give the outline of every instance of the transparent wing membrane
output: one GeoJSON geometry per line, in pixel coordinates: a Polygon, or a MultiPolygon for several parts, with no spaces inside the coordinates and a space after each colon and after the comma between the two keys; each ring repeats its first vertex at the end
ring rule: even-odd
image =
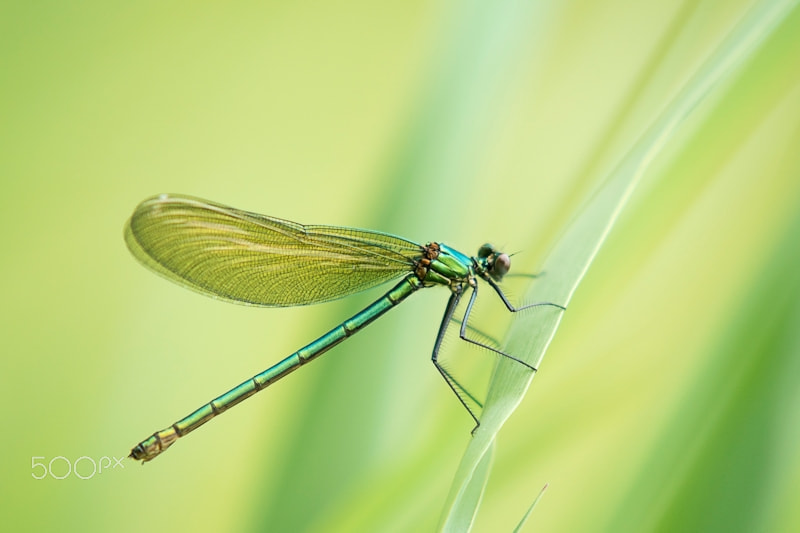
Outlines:
{"type": "Polygon", "coordinates": [[[125,227],[125,240],[133,255],[146,266],[176,283],[199,292],[230,301],[262,306],[290,306],[329,301],[388,282],[412,271],[415,258],[419,257],[422,248],[413,242],[383,233],[343,227],[323,226],[307,226],[186,196],[161,195],[144,201],[136,209],[125,227]]]}

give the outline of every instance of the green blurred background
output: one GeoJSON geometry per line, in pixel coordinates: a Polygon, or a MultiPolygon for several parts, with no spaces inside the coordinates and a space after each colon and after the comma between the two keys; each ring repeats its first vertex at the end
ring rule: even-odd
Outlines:
{"type": "MultiPolygon", "coordinates": [[[[425,291],[326,356],[177,444],[163,457],[142,467],[132,462],[89,478],[33,479],[32,459],[124,456],[139,440],[281,358],[364,305],[378,292],[316,307],[276,310],[227,305],[179,288],[146,271],[128,255],[121,227],[137,203],[153,193],[178,192],[301,222],[369,227],[420,241],[438,239],[469,253],[488,240],[518,254],[514,269],[533,272],[583,200],[731,30],[751,17],[753,1],[716,2],[451,2],[213,3],[4,2],[0,7],[0,214],[2,306],[0,386],[3,436],[0,521],[7,530],[158,531],[405,531],[434,529],[472,425],[428,360],[447,292],[425,291]]],[[[494,468],[476,524],[476,531],[511,531],[545,482],[551,486],[529,520],[528,531],[796,531],[800,526],[800,275],[800,10],[795,8],[749,60],[706,100],[653,164],[577,293],[528,396],[499,436],[494,468]]]]}

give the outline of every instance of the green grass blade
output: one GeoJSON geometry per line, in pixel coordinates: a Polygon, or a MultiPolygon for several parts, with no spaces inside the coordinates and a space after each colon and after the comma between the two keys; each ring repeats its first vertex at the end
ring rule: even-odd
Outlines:
{"type": "Polygon", "coordinates": [[[453,516],[453,521],[448,526],[454,531],[469,531],[473,524],[483,495],[486,487],[491,469],[495,446],[494,440],[485,453],[480,458],[473,472],[473,482],[468,484],[465,488],[466,489],[461,495],[464,509],[473,510],[472,514],[465,512],[453,516]]]}
{"type": "MultiPolygon", "coordinates": [[[[681,129],[701,102],[716,94],[717,90],[753,53],[793,7],[796,2],[773,2],[765,1],[755,6],[733,30],[639,139],[584,206],[554,248],[542,267],[548,279],[533,283],[524,298],[526,302],[547,301],[567,305],[632,193],[653,160],[681,129]]],[[[510,360],[500,360],[490,386],[480,426],[469,443],[458,469],[444,511],[441,526],[442,531],[464,531],[464,524],[470,524],[477,512],[476,484],[485,484],[487,477],[478,473],[484,464],[483,457],[491,447],[499,430],[524,397],[534,374],[510,360]]],[[[538,368],[563,315],[557,308],[543,307],[515,318],[506,340],[505,349],[538,368]]]]}
{"type": "Polygon", "coordinates": [[[548,485],[546,484],[541,490],[528,509],[523,517],[520,522],[514,530],[513,533],[520,533],[525,524],[530,516],[533,510],[539,502],[547,489],[548,485]]]}

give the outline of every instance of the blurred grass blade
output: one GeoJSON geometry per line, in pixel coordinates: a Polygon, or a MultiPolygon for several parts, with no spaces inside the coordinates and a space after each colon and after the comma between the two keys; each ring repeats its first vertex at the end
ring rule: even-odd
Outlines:
{"type": "Polygon", "coordinates": [[[800,427],[797,423],[800,393],[796,378],[800,375],[800,261],[800,213],[799,209],[754,275],[756,282],[740,297],[742,302],[727,320],[700,372],[690,378],[681,397],[681,405],[653,438],[657,443],[636,471],[636,480],[630,482],[613,515],[601,528],[609,531],[797,531],[797,474],[800,470],[800,427]],[[790,487],[784,495],[773,488],[776,484],[790,487]]]}
{"type": "Polygon", "coordinates": [[[514,530],[513,533],[518,533],[521,531],[535,507],[541,499],[548,486],[549,485],[545,484],[526,512],[520,522],[514,530]]]}
{"type": "MultiPolygon", "coordinates": [[[[765,1],[754,6],[698,70],[634,145],[579,212],[545,261],[542,270],[547,273],[546,279],[533,283],[524,298],[525,302],[547,301],[567,305],[578,285],[641,178],[653,160],[680,129],[700,103],[709,96],[746,61],[795,5],[794,1],[777,2],[765,1]]],[[[488,467],[483,455],[491,448],[498,431],[524,397],[534,375],[521,365],[508,360],[500,360],[491,382],[480,425],[469,444],[459,466],[444,509],[441,527],[443,531],[466,531],[474,520],[482,491],[488,477],[484,471],[488,467]]],[[[517,316],[507,336],[504,349],[538,368],[562,317],[562,311],[552,307],[541,307],[517,316]]]]}
{"type": "Polygon", "coordinates": [[[480,502],[484,493],[493,462],[495,445],[494,440],[489,446],[486,452],[480,458],[473,472],[473,476],[474,482],[469,484],[461,496],[464,509],[474,509],[473,513],[463,513],[453,516],[453,520],[449,525],[452,531],[469,531],[471,528],[476,517],[480,502]]]}

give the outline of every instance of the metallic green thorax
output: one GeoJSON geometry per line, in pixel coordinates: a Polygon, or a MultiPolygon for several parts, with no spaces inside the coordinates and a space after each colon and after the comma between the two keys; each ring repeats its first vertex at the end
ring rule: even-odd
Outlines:
{"type": "Polygon", "coordinates": [[[442,244],[433,242],[423,248],[423,257],[418,261],[415,272],[418,278],[427,286],[439,284],[451,287],[455,283],[466,282],[472,275],[472,259],[442,244]]]}

